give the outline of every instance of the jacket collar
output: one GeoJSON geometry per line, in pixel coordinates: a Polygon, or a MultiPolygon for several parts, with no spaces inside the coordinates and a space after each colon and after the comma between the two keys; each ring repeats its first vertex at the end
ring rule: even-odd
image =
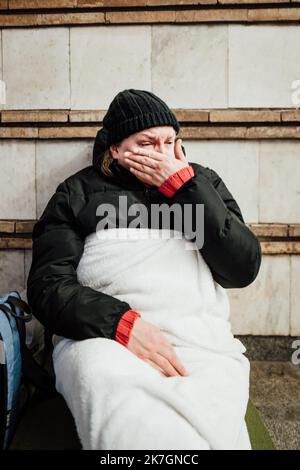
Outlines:
{"type": "Polygon", "coordinates": [[[148,185],[144,183],[140,180],[132,173],[128,169],[123,166],[119,164],[117,159],[113,159],[109,166],[109,168],[114,175],[114,180],[118,181],[121,184],[130,187],[144,189],[148,187],[148,188],[152,187],[153,189],[154,185],[148,185]]]}

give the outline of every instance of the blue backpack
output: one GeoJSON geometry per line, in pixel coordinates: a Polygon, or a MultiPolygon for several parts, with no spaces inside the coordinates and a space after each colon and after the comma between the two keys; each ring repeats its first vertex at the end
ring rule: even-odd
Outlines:
{"type": "Polygon", "coordinates": [[[37,363],[26,344],[26,332],[25,323],[32,319],[32,314],[29,305],[21,299],[20,294],[16,291],[11,291],[7,294],[0,297],[0,449],[4,450],[8,449],[14,435],[22,409],[25,403],[22,394],[22,383],[27,380],[42,392],[51,393],[55,392],[55,380],[41,365],[37,363]]]}

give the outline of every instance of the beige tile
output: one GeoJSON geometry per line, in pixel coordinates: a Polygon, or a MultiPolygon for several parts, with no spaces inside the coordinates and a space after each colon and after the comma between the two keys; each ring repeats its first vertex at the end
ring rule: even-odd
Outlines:
{"type": "Polygon", "coordinates": [[[170,107],[202,108],[227,107],[227,25],[204,25],[161,25],[153,26],[152,43],[152,91],[166,101],[170,107]]]}
{"type": "Polygon", "coordinates": [[[0,143],[0,155],[1,161],[0,184],[1,191],[0,206],[0,219],[34,219],[36,215],[35,190],[35,144],[33,141],[15,140],[2,140],[0,143]]]}
{"type": "Polygon", "coordinates": [[[150,68],[151,46],[151,26],[135,26],[119,25],[117,26],[108,26],[71,28],[71,82],[72,92],[71,105],[72,109],[107,109],[110,103],[118,92],[128,88],[151,89],[151,72],[150,68]]]}
{"type": "Polygon", "coordinates": [[[53,142],[38,142],[36,148],[37,200],[37,216],[39,218],[48,201],[60,183],[69,176],[92,163],[92,153],[93,141],[57,141],[53,142]]]}
{"type": "Polygon", "coordinates": [[[271,255],[264,255],[262,261],[261,267],[257,277],[254,282],[245,288],[241,289],[227,289],[230,300],[232,329],[234,334],[271,335],[288,335],[290,327],[289,323],[290,313],[290,263],[288,255],[273,256],[271,255]]]}
{"type": "Polygon", "coordinates": [[[260,169],[259,172],[260,177],[259,190],[259,222],[273,223],[277,222],[282,223],[300,223],[300,160],[299,156],[300,148],[300,142],[296,140],[274,141],[264,141],[260,143],[259,162],[260,169]]]}
{"type": "Polygon", "coordinates": [[[2,54],[2,30],[0,30],[0,110],[3,109],[4,106],[6,102],[6,92],[5,81],[4,83],[3,79],[2,54]]]}
{"type": "Polygon", "coordinates": [[[69,29],[62,27],[51,27],[49,28],[28,28],[6,29],[2,30],[3,40],[3,77],[7,84],[7,103],[4,109],[49,109],[70,108],[69,49],[69,29]]]}
{"type": "Polygon", "coordinates": [[[208,167],[214,170],[218,173],[240,207],[245,222],[249,223],[258,221],[258,143],[254,141],[253,142],[233,141],[221,140],[215,141],[211,140],[195,141],[183,141],[183,143],[188,159],[195,162],[208,167]]]}
{"type": "Polygon", "coordinates": [[[0,79],[2,79],[3,78],[2,73],[3,73],[2,64],[2,31],[0,28],[0,79]]]}
{"type": "Polygon", "coordinates": [[[290,334],[294,336],[300,336],[300,298],[299,294],[300,280],[300,256],[295,255],[291,257],[291,327],[290,334]]]}
{"type": "Polygon", "coordinates": [[[291,86],[293,81],[300,78],[300,30],[298,25],[245,25],[229,24],[229,107],[293,107],[291,86]]]}
{"type": "Polygon", "coordinates": [[[4,295],[9,291],[16,290],[20,292],[24,289],[24,250],[0,250],[0,295],[4,295]]]}

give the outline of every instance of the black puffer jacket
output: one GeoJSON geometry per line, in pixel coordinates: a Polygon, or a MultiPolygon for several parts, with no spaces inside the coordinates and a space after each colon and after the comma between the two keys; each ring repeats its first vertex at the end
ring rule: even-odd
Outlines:
{"type": "Polygon", "coordinates": [[[172,197],[165,197],[155,185],[148,188],[129,171],[114,162],[111,166],[115,176],[110,178],[101,173],[100,164],[103,153],[103,135],[99,131],[94,146],[93,164],[83,169],[69,177],[59,185],[33,229],[33,247],[32,262],[27,283],[27,298],[35,316],[51,333],[78,340],[96,337],[103,337],[114,339],[120,318],[132,306],[114,297],[79,284],[75,272],[83,252],[85,236],[95,231],[99,218],[95,212],[100,203],[111,203],[118,209],[120,195],[126,195],[128,208],[132,203],[143,203],[149,207],[151,203],[204,204],[204,245],[200,250],[211,270],[214,279],[225,288],[242,288],[253,282],[257,275],[261,264],[261,247],[258,239],[246,225],[238,205],[218,174],[210,168],[191,162],[195,175],[181,186],[172,197]]]}

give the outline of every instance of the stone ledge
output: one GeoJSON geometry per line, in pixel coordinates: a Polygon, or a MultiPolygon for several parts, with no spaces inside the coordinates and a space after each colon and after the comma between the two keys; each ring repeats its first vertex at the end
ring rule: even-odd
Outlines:
{"type": "MultiPolygon", "coordinates": [[[[290,238],[300,237],[300,223],[298,224],[290,223],[292,224],[282,223],[247,223],[246,225],[254,232],[256,236],[260,237],[271,238],[277,237],[285,238],[289,237],[290,238]]],[[[4,234],[23,233],[31,233],[34,225],[36,223],[36,219],[32,219],[28,220],[24,219],[23,220],[15,219],[4,219],[0,221],[0,233],[4,234]]]]}
{"type": "MultiPolygon", "coordinates": [[[[188,139],[242,139],[246,140],[257,139],[300,139],[300,110],[291,108],[223,109],[197,109],[171,108],[181,125],[180,137],[188,139]]],[[[67,110],[2,110],[0,114],[0,137],[10,139],[22,138],[31,139],[73,139],[94,138],[105,115],[108,110],[67,110]]]]}
{"type": "Polygon", "coordinates": [[[12,250],[21,249],[32,249],[32,240],[29,238],[25,238],[17,237],[19,238],[13,237],[0,237],[0,248],[1,250],[14,249],[12,250]]]}
{"type": "MultiPolygon", "coordinates": [[[[209,109],[185,108],[171,108],[180,122],[185,123],[234,123],[238,124],[245,123],[289,123],[300,122],[300,110],[296,108],[218,108],[209,109]]],[[[4,110],[0,111],[0,119],[1,123],[20,123],[24,124],[37,123],[84,123],[88,122],[101,124],[108,109],[92,110],[72,110],[68,109],[62,110],[58,109],[50,110],[29,110],[4,110]]]]}
{"type": "Polygon", "coordinates": [[[17,10],[32,10],[55,9],[69,9],[106,8],[114,9],[121,8],[156,8],[171,7],[175,8],[192,7],[196,8],[202,5],[210,4],[215,5],[219,4],[222,5],[233,4],[237,5],[254,4],[266,4],[281,3],[288,4],[292,1],[286,0],[0,0],[0,9],[17,10]]]}
{"type": "Polygon", "coordinates": [[[241,335],[233,335],[243,343],[247,350],[245,354],[250,361],[291,361],[292,354],[294,353],[293,343],[295,340],[299,340],[299,337],[293,336],[275,336],[241,335]]]}
{"type": "MultiPolygon", "coordinates": [[[[239,125],[233,126],[223,125],[199,125],[197,126],[182,126],[178,135],[181,139],[200,140],[205,140],[209,139],[216,140],[236,140],[281,139],[300,139],[300,125],[276,126],[245,126],[239,125]]],[[[79,126],[70,125],[66,126],[23,127],[7,126],[0,126],[0,138],[5,139],[94,139],[100,127],[93,126],[79,126]]]]}
{"type": "Polygon", "coordinates": [[[209,23],[250,23],[265,22],[269,23],[284,22],[299,22],[300,18],[300,8],[297,8],[298,3],[286,2],[278,7],[276,6],[282,2],[276,1],[271,4],[266,3],[270,8],[261,8],[262,3],[258,2],[240,3],[207,4],[203,3],[200,9],[192,9],[180,10],[176,9],[160,10],[146,10],[142,11],[138,10],[114,11],[81,11],[73,7],[72,11],[58,11],[51,13],[36,9],[36,10],[28,9],[29,13],[19,13],[19,11],[12,8],[9,10],[0,8],[0,28],[52,26],[91,25],[104,24],[108,25],[121,24],[186,24],[209,23]]]}
{"type": "MultiPolygon", "coordinates": [[[[264,228],[259,226],[265,224],[246,224],[257,236],[260,241],[262,252],[265,255],[287,255],[285,254],[295,255],[300,254],[299,224],[292,224],[289,226],[282,223],[282,227],[277,227],[281,224],[274,224],[273,228],[271,223],[270,225],[264,228]],[[295,233],[294,238],[289,235],[291,233],[295,233]],[[287,235],[283,235],[284,231],[287,235]],[[277,236],[280,232],[281,236],[277,236]]],[[[0,249],[4,250],[9,249],[32,249],[32,232],[35,221],[10,221],[2,220],[0,223],[0,249]]]]}
{"type": "Polygon", "coordinates": [[[261,245],[262,253],[266,255],[266,254],[270,255],[291,254],[300,254],[300,241],[261,241],[260,243],[261,245]]]}
{"type": "Polygon", "coordinates": [[[2,110],[0,113],[0,119],[2,123],[19,123],[52,122],[52,123],[57,122],[57,123],[64,122],[68,122],[69,118],[69,110],[6,110],[8,111],[2,110]]]}

